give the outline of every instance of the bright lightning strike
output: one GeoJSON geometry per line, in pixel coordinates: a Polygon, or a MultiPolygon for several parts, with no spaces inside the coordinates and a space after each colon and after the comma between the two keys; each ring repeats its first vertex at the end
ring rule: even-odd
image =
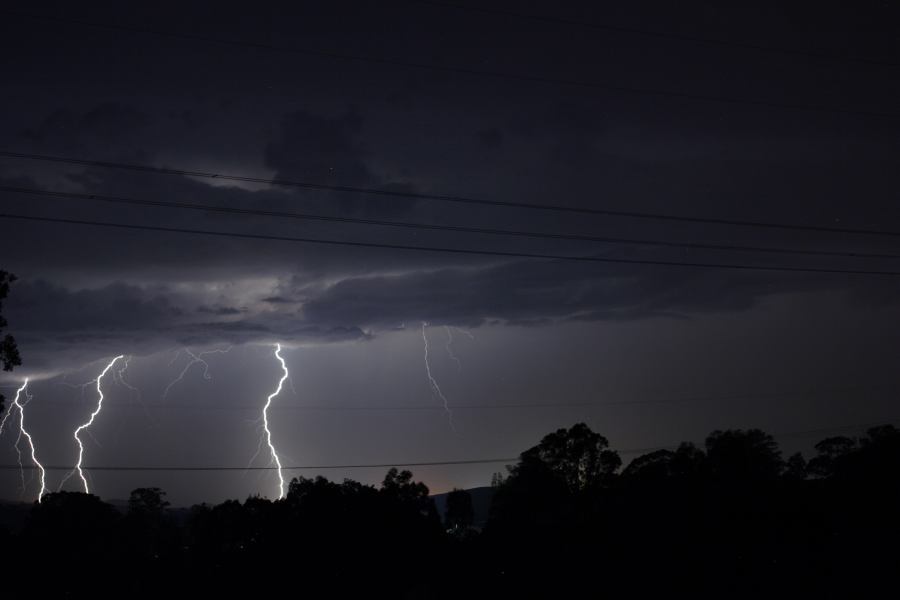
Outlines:
{"type": "MultiPolygon", "coordinates": [[[[182,349],[190,358],[190,359],[178,376],[169,383],[162,394],[162,398],[166,399],[171,388],[176,384],[183,380],[185,376],[192,366],[196,364],[202,364],[204,368],[203,377],[206,380],[211,380],[212,376],[209,371],[210,367],[209,363],[202,357],[212,354],[227,354],[233,348],[230,346],[226,349],[216,349],[203,351],[196,354],[187,348],[182,349]]],[[[180,354],[180,351],[173,359],[170,364],[173,364],[180,354]]]]}
{"type": "Polygon", "coordinates": [[[267,400],[262,412],[262,419],[267,442],[270,452],[272,461],[276,464],[279,483],[279,492],[278,499],[284,498],[284,488],[285,484],[280,459],[272,442],[272,435],[269,428],[268,411],[273,399],[280,394],[283,385],[290,375],[285,362],[281,354],[281,344],[275,344],[275,356],[280,363],[283,373],[274,392],[267,397],[267,400]]]}
{"type": "Polygon", "coordinates": [[[96,408],[91,414],[89,420],[77,428],[74,433],[74,437],[79,447],[78,458],[75,468],[63,481],[60,486],[75,472],[77,472],[82,482],[85,493],[89,493],[89,486],[82,470],[82,466],[84,449],[83,443],[79,436],[82,431],[85,430],[93,424],[95,418],[101,411],[104,398],[101,383],[103,378],[110,370],[117,361],[124,359],[124,355],[119,355],[111,360],[96,379],[95,381],[98,394],[98,400],[96,408]]]}
{"type": "Polygon", "coordinates": [[[451,430],[455,431],[453,420],[453,415],[450,409],[448,401],[431,372],[428,356],[428,340],[426,334],[427,323],[423,321],[421,330],[424,347],[424,363],[425,363],[427,379],[431,388],[433,393],[442,400],[445,412],[447,415],[449,425],[451,430]]]}
{"type": "MultiPolygon", "coordinates": [[[[18,446],[22,436],[26,437],[30,450],[30,455],[33,462],[40,472],[40,477],[41,487],[37,499],[39,504],[46,490],[46,485],[45,481],[46,473],[44,467],[36,458],[36,451],[33,439],[29,432],[26,430],[24,420],[24,408],[28,401],[23,403],[19,400],[24,392],[26,398],[30,398],[26,390],[29,381],[26,379],[20,388],[17,389],[15,397],[9,409],[0,422],[0,434],[14,408],[18,411],[19,435],[16,441],[16,450],[19,456],[19,460],[20,472],[22,468],[21,453],[18,446]]],[[[23,490],[25,485],[24,478],[24,474],[22,474],[23,482],[23,490]]]]}

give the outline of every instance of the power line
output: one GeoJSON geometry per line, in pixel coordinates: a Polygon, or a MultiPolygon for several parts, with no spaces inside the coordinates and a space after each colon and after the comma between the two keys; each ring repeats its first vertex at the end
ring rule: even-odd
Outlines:
{"type": "MultiPolygon", "coordinates": [[[[852,386],[847,388],[836,388],[820,390],[809,390],[771,394],[762,393],[703,396],[690,396],[635,400],[621,400],[566,402],[546,402],[487,404],[453,404],[450,408],[465,410],[488,410],[601,407],[682,404],[697,402],[722,402],[736,400],[784,400],[851,391],[863,391],[867,392],[884,391],[895,392],[894,388],[873,388],[866,386],[852,386]]],[[[308,405],[274,404],[271,410],[350,411],[376,412],[381,411],[444,411],[443,406],[414,404],[374,405],[308,405]]],[[[132,403],[106,402],[103,407],[109,408],[189,410],[244,411],[259,411],[259,405],[190,404],[186,405],[175,405],[167,403],[132,403]]],[[[41,406],[51,405],[55,406],[78,407],[75,403],[63,401],[43,400],[41,406]]]]}
{"type": "Polygon", "coordinates": [[[97,22],[50,15],[43,15],[3,9],[0,14],[38,20],[169,37],[182,39],[296,54],[352,62],[361,62],[421,70],[427,70],[482,77],[512,80],[533,83],[560,85],[632,95],[650,95],[677,99],[785,110],[895,119],[900,118],[900,113],[860,110],[800,103],[784,103],[759,100],[747,100],[735,97],[709,95],[652,88],[625,86],[596,81],[570,79],[446,65],[358,55],[329,51],[286,47],[271,44],[141,27],[97,22]]]}
{"type": "Polygon", "coordinates": [[[0,218],[15,220],[148,231],[247,239],[291,242],[326,245],[456,254],[585,262],[597,263],[735,270],[804,273],[841,274],[885,276],[900,276],[899,271],[888,271],[757,265],[668,261],[661,260],[612,258],[593,256],[578,256],[520,252],[425,246],[313,238],[281,236],[193,229],[62,218],[45,217],[7,213],[0,213],[0,218]]]}
{"type": "Polygon", "coordinates": [[[281,186],[382,196],[487,206],[601,216],[607,216],[702,224],[738,226],[744,227],[872,236],[900,237],[900,230],[880,230],[730,219],[698,217],[658,213],[613,210],[539,203],[492,200],[465,196],[433,194],[374,188],[323,184],[283,179],[272,179],[229,174],[150,166],[146,165],[6,151],[0,151],[0,157],[13,158],[152,173],[281,186]]]}
{"type": "MultiPolygon", "coordinates": [[[[300,470],[376,468],[459,465],[486,464],[517,461],[518,457],[513,458],[495,458],[449,461],[400,462],[392,463],[369,463],[324,465],[282,466],[280,470],[300,470]]],[[[82,470],[93,471],[218,471],[266,471],[279,470],[278,466],[240,466],[202,466],[196,467],[182,466],[82,466],[82,470]]],[[[43,469],[70,471],[72,466],[44,465],[43,469]]],[[[18,470],[20,465],[0,465],[0,470],[18,470]]],[[[33,465],[22,465],[24,469],[38,468],[33,465]]]]}
{"type": "Polygon", "coordinates": [[[807,58],[821,59],[883,67],[900,67],[898,62],[862,57],[858,57],[763,45],[737,41],[687,35],[676,33],[580,21],[573,19],[549,15],[541,15],[507,10],[485,5],[473,6],[435,0],[398,0],[404,3],[410,3],[499,16],[505,16],[528,20],[592,29],[685,42],[735,48],[807,58]]]}
{"type": "MultiPolygon", "coordinates": [[[[684,398],[686,399],[596,402],[541,403],[487,404],[454,404],[450,407],[455,410],[482,410],[529,409],[618,406],[688,403],[694,401],[716,400],[704,398],[684,398]]],[[[444,406],[418,405],[281,405],[272,405],[271,410],[334,411],[338,412],[351,411],[373,412],[384,411],[445,411],[444,406]]],[[[104,408],[153,409],[168,409],[182,411],[189,410],[240,411],[259,411],[259,405],[190,404],[185,406],[157,403],[142,403],[138,404],[120,403],[105,403],[104,408]]],[[[41,406],[50,405],[54,406],[79,407],[75,403],[59,401],[42,401],[41,406]]]]}
{"type": "Polygon", "coordinates": [[[457,226],[332,216],[317,214],[230,207],[205,204],[139,199],[90,193],[66,192],[42,189],[10,186],[0,186],[0,191],[58,198],[87,200],[118,204],[189,210],[326,222],[400,228],[540,239],[563,240],[628,245],[655,246],[699,250],[713,250],[815,256],[887,259],[899,259],[900,255],[887,253],[815,250],[774,247],[663,241],[659,240],[610,237],[477,227],[457,226]]]}
{"type": "MultiPolygon", "coordinates": [[[[316,470],[436,466],[489,464],[517,462],[519,457],[507,457],[503,458],[493,458],[439,461],[419,461],[384,463],[361,463],[351,464],[283,466],[280,470],[316,470]]],[[[115,466],[101,465],[103,466],[82,466],[82,470],[95,471],[140,471],[190,472],[207,471],[270,471],[279,470],[277,466],[115,466]]],[[[774,438],[796,437],[861,429],[899,422],[895,419],[869,424],[846,425],[822,428],[783,432],[772,434],[774,438]]],[[[671,444],[658,446],[620,449],[616,450],[620,455],[642,454],[655,451],[676,449],[680,444],[671,444]]],[[[37,465],[0,465],[0,470],[37,469],[37,465]]],[[[72,470],[72,466],[50,465],[42,465],[45,470],[66,471],[72,470]]]]}

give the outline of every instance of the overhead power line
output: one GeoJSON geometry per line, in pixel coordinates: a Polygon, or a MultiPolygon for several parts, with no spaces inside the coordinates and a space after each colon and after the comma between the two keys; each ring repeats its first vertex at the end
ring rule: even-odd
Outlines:
{"type": "MultiPolygon", "coordinates": [[[[653,399],[568,402],[548,402],[485,404],[451,404],[453,410],[493,410],[522,409],[616,407],[721,402],[741,400],[783,400],[798,399],[833,393],[839,391],[888,391],[895,394],[893,388],[872,388],[864,386],[854,386],[847,388],[816,390],[811,390],[773,394],[744,394],[701,396],[668,397],[653,399]]],[[[271,406],[272,411],[288,410],[342,412],[349,411],[377,412],[382,411],[445,411],[444,407],[439,405],[409,404],[380,405],[376,404],[358,405],[344,405],[326,404],[312,405],[278,404],[271,406]]],[[[190,404],[186,405],[174,405],[170,403],[113,403],[104,403],[105,408],[152,409],[176,410],[259,411],[259,405],[190,404]]],[[[41,402],[41,406],[51,405],[55,406],[78,407],[73,402],[46,400],[41,402]]]]}
{"type": "Polygon", "coordinates": [[[351,224],[486,235],[629,245],[654,246],[698,250],[709,250],[833,257],[885,259],[899,259],[899,254],[843,251],[816,250],[776,247],[665,241],[649,239],[624,238],[503,229],[404,222],[323,215],[317,214],[232,207],[206,204],[139,199],[99,194],[68,192],[11,186],[0,186],[0,191],[58,198],[95,201],[124,205],[148,206],[162,208],[292,219],[347,224],[351,224]]]}
{"type": "Polygon", "coordinates": [[[212,172],[197,171],[137,164],[5,151],[0,150],[0,157],[144,172],[150,173],[301,188],[373,195],[485,206],[601,216],[606,216],[700,224],[738,226],[743,227],[871,236],[900,237],[900,230],[868,229],[732,219],[700,217],[635,211],[625,211],[561,205],[485,199],[465,196],[434,194],[352,186],[331,185],[293,180],[264,178],[212,172]]]}
{"type": "MultiPolygon", "coordinates": [[[[392,463],[370,463],[326,465],[278,466],[200,466],[196,467],[186,466],[81,466],[83,470],[92,471],[235,471],[307,470],[374,468],[433,466],[486,464],[518,461],[514,458],[495,458],[449,461],[400,462],[392,463]]],[[[69,466],[52,465],[48,466],[44,465],[43,469],[69,471],[73,468],[69,466]]],[[[18,470],[20,465],[0,465],[0,470],[18,470]]],[[[22,465],[24,469],[38,468],[33,465],[22,465]]]]}
{"type": "Polygon", "coordinates": [[[148,231],[260,240],[265,240],[326,245],[456,254],[584,262],[589,263],[624,264],[692,268],[752,271],[884,276],[900,276],[899,271],[889,271],[758,265],[719,263],[687,262],[641,259],[612,258],[593,256],[580,256],[504,251],[410,245],[315,238],[296,237],[194,229],[62,218],[46,217],[8,213],[0,213],[0,219],[112,228],[127,230],[148,231]]]}
{"type": "MultiPolygon", "coordinates": [[[[505,457],[461,460],[364,463],[321,465],[265,466],[111,466],[104,465],[92,466],[81,466],[84,471],[135,471],[140,472],[155,471],[178,472],[221,471],[249,471],[306,470],[351,469],[434,466],[474,465],[483,464],[512,463],[519,461],[519,457],[505,457]]],[[[790,431],[771,434],[776,438],[787,438],[864,429],[880,425],[898,423],[897,418],[889,421],[867,424],[846,425],[804,430],[790,431]]],[[[613,449],[621,455],[642,454],[655,451],[676,449],[680,444],[665,445],[637,448],[613,449]]],[[[20,465],[0,465],[0,470],[31,470],[39,468],[35,465],[20,465]]],[[[58,465],[43,465],[44,470],[70,471],[73,467],[58,465]]]]}
{"type": "MultiPolygon", "coordinates": [[[[487,404],[452,404],[451,409],[471,410],[539,409],[546,408],[574,408],[679,404],[748,399],[787,399],[799,397],[805,394],[793,394],[765,395],[754,394],[723,396],[704,396],[635,400],[623,400],[588,402],[562,402],[487,404]]],[[[444,406],[428,405],[332,405],[290,405],[280,404],[271,406],[271,410],[290,410],[335,411],[339,412],[348,411],[444,411],[444,406]]],[[[107,403],[103,406],[110,408],[148,409],[193,410],[215,410],[219,411],[244,410],[259,411],[259,405],[192,404],[181,406],[168,403],[107,403]]],[[[60,401],[42,401],[41,406],[50,405],[72,407],[78,406],[70,402],[60,401]]]]}
{"type": "Polygon", "coordinates": [[[806,58],[810,58],[883,67],[900,67],[900,62],[864,57],[850,56],[792,48],[780,47],[738,41],[688,35],[677,33],[589,22],[549,15],[542,15],[508,10],[487,5],[465,5],[437,0],[397,0],[402,3],[410,3],[451,9],[455,10],[528,20],[639,36],[650,37],[680,42],[727,47],[806,58]]]}
{"type": "Polygon", "coordinates": [[[352,62],[361,62],[396,67],[443,72],[472,76],[600,90],[619,94],[656,96],[684,100],[782,110],[896,119],[900,119],[900,113],[885,112],[826,106],[804,103],[789,103],[761,100],[749,100],[736,97],[711,95],[655,88],[627,86],[592,80],[571,79],[447,65],[359,55],[330,51],[279,46],[273,44],[134,26],[100,22],[50,15],[2,9],[0,14],[29,19],[176,38],[181,39],[294,54],[352,62]]]}
{"type": "MultiPolygon", "coordinates": [[[[895,394],[899,391],[893,386],[863,386],[858,385],[815,389],[811,388],[785,391],[735,394],[667,396],[634,400],[603,400],[568,402],[525,402],[490,404],[477,403],[463,404],[451,404],[453,409],[499,410],[508,409],[608,407],[723,402],[745,400],[793,400],[840,393],[852,392],[857,399],[860,392],[868,393],[883,392],[895,394]]],[[[354,411],[444,411],[443,406],[431,404],[301,404],[274,404],[271,410],[354,411]]],[[[232,405],[217,403],[178,405],[170,403],[130,403],[108,401],[103,406],[109,408],[184,410],[259,410],[258,404],[232,405]]],[[[79,407],[76,402],[46,399],[39,402],[41,406],[79,407]]],[[[82,387],[62,381],[55,384],[82,387]]],[[[8,387],[15,390],[17,385],[8,387]]]]}

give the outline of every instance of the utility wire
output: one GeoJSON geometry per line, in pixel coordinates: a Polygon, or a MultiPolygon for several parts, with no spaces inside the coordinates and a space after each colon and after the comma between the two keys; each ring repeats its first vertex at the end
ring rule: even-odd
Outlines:
{"type": "Polygon", "coordinates": [[[196,171],[137,164],[94,160],[7,151],[0,150],[0,157],[31,160],[162,174],[261,184],[374,195],[486,206],[602,216],[607,216],[701,224],[739,226],[744,227],[872,236],[900,237],[900,230],[866,229],[730,219],[687,216],[671,214],[613,210],[539,203],[491,200],[464,196],[433,194],[351,186],[332,185],[281,179],[271,179],[211,172],[196,171]]]}
{"type": "MultiPolygon", "coordinates": [[[[373,463],[322,465],[285,466],[279,468],[283,470],[379,468],[387,468],[403,466],[434,466],[480,464],[486,464],[515,461],[519,458],[491,458],[470,460],[384,463],[373,463]]],[[[185,466],[82,466],[82,470],[99,471],[264,471],[279,470],[278,466],[243,466],[239,467],[223,466],[201,466],[197,467],[185,466]]],[[[42,468],[48,470],[71,470],[72,466],[46,465],[42,468]]],[[[0,470],[18,470],[20,465],[0,465],[0,470]]],[[[38,468],[33,465],[22,465],[24,469],[38,468]]]]}
{"type": "MultiPolygon", "coordinates": [[[[846,391],[883,392],[897,393],[893,388],[873,388],[862,386],[854,386],[847,388],[797,391],[774,394],[743,394],[704,396],[690,396],[635,400],[612,400],[604,401],[515,403],[493,404],[453,404],[451,408],[455,409],[487,410],[602,407],[683,404],[698,402],[721,402],[739,400],[780,400],[795,399],[846,391]]],[[[279,404],[272,406],[272,410],[299,410],[322,411],[364,411],[368,412],[389,411],[420,411],[445,410],[442,406],[402,404],[388,405],[311,405],[279,404]]],[[[175,405],[168,403],[136,403],[106,402],[103,407],[108,408],[189,410],[242,411],[258,411],[259,405],[238,405],[204,404],[175,405]]],[[[43,400],[40,405],[78,407],[75,403],[65,401],[43,400]]]]}
{"type": "Polygon", "coordinates": [[[602,263],[732,270],[804,273],[887,276],[900,276],[899,271],[862,270],[850,269],[754,265],[721,263],[685,262],[642,259],[611,258],[595,256],[580,256],[504,251],[410,245],[315,238],[295,237],[157,226],[37,216],[8,213],[0,213],[0,219],[112,228],[127,230],[149,231],[247,239],[279,241],[325,245],[386,249],[472,255],[602,263]]]}
{"type": "Polygon", "coordinates": [[[90,193],[64,192],[44,189],[9,186],[0,186],[0,191],[58,198],[95,201],[124,205],[131,205],[210,212],[338,223],[475,234],[615,244],[667,247],[697,250],[713,250],[832,257],[887,259],[899,259],[899,254],[844,251],[815,250],[774,247],[663,241],[659,240],[627,238],[476,227],[457,226],[332,216],[318,214],[231,207],[205,204],[139,199],[90,193]]]}
{"type": "MultiPolygon", "coordinates": [[[[280,470],[316,470],[339,469],[377,468],[462,465],[508,463],[517,462],[520,457],[506,457],[462,460],[397,462],[391,463],[364,463],[350,464],[282,466],[280,470]]],[[[279,470],[276,466],[116,466],[82,466],[82,470],[97,471],[160,471],[173,472],[186,471],[190,472],[205,471],[268,471],[279,470]]],[[[771,435],[776,438],[796,437],[861,429],[898,422],[896,419],[891,421],[860,425],[849,425],[784,432],[771,435]]],[[[620,454],[629,455],[646,453],[655,451],[676,449],[680,444],[615,450],[620,454]]],[[[0,470],[38,469],[37,465],[0,465],[0,470]]],[[[72,466],[44,465],[45,470],[70,471],[72,466]]]]}
{"type": "Polygon", "coordinates": [[[735,97],[710,95],[653,88],[625,86],[605,82],[514,73],[508,72],[368,56],[321,50],[294,48],[264,43],[127,25],[122,25],[2,9],[0,14],[30,19],[177,38],[182,39],[296,54],[352,62],[360,62],[422,70],[427,70],[490,78],[512,80],[533,83],[559,85],[589,89],[595,89],[627,95],[646,95],[730,105],[741,105],[761,108],[894,119],[900,119],[900,113],[860,110],[801,103],[785,103],[761,100],[748,100],[735,97]]]}
{"type": "Polygon", "coordinates": [[[543,15],[506,10],[483,4],[477,6],[460,4],[436,0],[397,0],[400,2],[446,8],[455,10],[515,18],[612,32],[633,35],[657,38],[675,41],[735,48],[770,53],[774,53],[803,58],[810,58],[883,67],[900,67],[900,62],[871,58],[850,56],[790,48],[771,46],[731,40],[685,35],[684,34],[580,21],[568,18],[549,15],[543,15]]]}

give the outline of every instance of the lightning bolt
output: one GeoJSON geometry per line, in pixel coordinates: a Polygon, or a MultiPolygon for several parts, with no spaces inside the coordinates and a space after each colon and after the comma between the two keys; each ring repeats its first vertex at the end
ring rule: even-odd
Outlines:
{"type": "Polygon", "coordinates": [[[74,437],[79,447],[78,458],[75,468],[66,476],[60,484],[60,488],[76,471],[82,481],[85,494],[90,492],[87,480],[84,475],[82,468],[84,448],[83,443],[79,436],[80,433],[90,427],[93,423],[95,418],[101,411],[104,398],[101,383],[103,378],[110,370],[117,361],[124,359],[124,355],[119,355],[112,359],[94,381],[88,383],[96,383],[96,387],[98,394],[98,401],[95,410],[92,412],[88,421],[78,427],[74,432],[74,437]]]}
{"type": "Polygon", "coordinates": [[[123,359],[123,364],[121,368],[114,371],[114,379],[119,383],[135,393],[138,399],[140,400],[141,394],[140,390],[131,384],[125,379],[124,375],[128,368],[129,364],[133,357],[131,356],[125,356],[123,359]]]}
{"type": "Polygon", "coordinates": [[[14,404],[10,404],[3,416],[0,420],[0,434],[1,436],[5,426],[8,419],[14,408],[14,404]]]}
{"type": "Polygon", "coordinates": [[[470,331],[458,327],[454,327],[454,329],[468,337],[469,339],[474,341],[475,340],[475,336],[470,331]]]}
{"type": "Polygon", "coordinates": [[[281,354],[281,344],[275,344],[275,356],[280,363],[283,373],[274,392],[268,396],[262,412],[263,425],[272,461],[276,464],[279,483],[279,492],[278,499],[284,498],[284,487],[285,483],[282,471],[282,467],[280,459],[272,442],[272,435],[269,427],[268,414],[268,410],[271,405],[273,399],[281,393],[283,384],[289,377],[289,372],[285,362],[281,354]]]}
{"type": "Polygon", "coordinates": [[[134,398],[141,406],[148,419],[152,419],[151,415],[146,404],[143,402],[141,390],[126,380],[125,375],[133,356],[129,355],[124,357],[121,368],[113,369],[113,378],[116,383],[120,384],[133,392],[134,398]]]}
{"type": "MultiPolygon", "coordinates": [[[[21,488],[24,492],[26,485],[22,460],[22,455],[20,445],[22,434],[20,429],[13,446],[17,454],[17,461],[20,468],[21,488]]],[[[10,416],[16,408],[16,404],[10,404],[2,419],[0,422],[0,435],[1,435],[10,416]]]]}
{"type": "Polygon", "coordinates": [[[0,433],[2,433],[4,427],[10,415],[15,408],[18,412],[19,432],[15,445],[17,451],[23,490],[25,487],[24,472],[22,468],[21,452],[19,448],[19,443],[23,434],[27,440],[30,450],[30,455],[33,463],[38,467],[40,474],[41,487],[37,499],[39,504],[46,491],[46,473],[42,464],[37,460],[34,442],[32,437],[25,427],[24,418],[24,408],[31,399],[26,390],[29,381],[26,379],[20,388],[17,389],[15,397],[9,409],[0,422],[0,433]],[[24,403],[20,402],[23,391],[27,399],[24,403]]]}
{"type": "Polygon", "coordinates": [[[449,326],[444,326],[448,337],[448,340],[445,346],[448,356],[456,363],[458,368],[458,372],[461,372],[461,363],[458,357],[454,353],[452,349],[453,338],[452,332],[449,326]]]}
{"type": "MultiPolygon", "coordinates": [[[[195,354],[188,348],[182,349],[190,358],[190,359],[178,376],[169,383],[162,394],[162,398],[166,399],[171,388],[176,384],[183,380],[185,376],[192,366],[198,363],[204,365],[203,378],[206,380],[211,380],[212,376],[209,371],[210,367],[208,363],[203,357],[212,354],[226,354],[232,349],[232,345],[224,349],[216,349],[203,351],[195,354]]],[[[173,364],[180,354],[180,351],[169,364],[173,364]]]]}
{"type": "Polygon", "coordinates": [[[421,329],[422,337],[424,345],[424,360],[426,371],[427,379],[431,388],[433,393],[442,400],[445,412],[447,415],[449,426],[455,433],[455,428],[453,422],[453,416],[447,399],[441,390],[437,382],[431,372],[428,356],[428,340],[426,334],[427,323],[423,321],[421,329]]]}

